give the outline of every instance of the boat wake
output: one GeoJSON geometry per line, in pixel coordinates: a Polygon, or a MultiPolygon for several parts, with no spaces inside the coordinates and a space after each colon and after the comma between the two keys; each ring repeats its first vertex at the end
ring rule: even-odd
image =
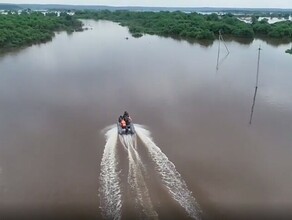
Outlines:
{"type": "Polygon", "coordinates": [[[119,178],[119,173],[117,170],[117,158],[116,154],[117,136],[117,129],[114,125],[114,127],[109,128],[105,135],[107,140],[104,151],[101,163],[100,182],[100,186],[99,193],[101,200],[100,208],[105,219],[112,219],[119,220],[121,217],[122,202],[121,197],[121,190],[119,178]]]}
{"type": "Polygon", "coordinates": [[[129,135],[123,135],[121,139],[124,146],[128,150],[129,166],[128,178],[128,182],[135,196],[135,201],[137,206],[141,210],[142,210],[143,219],[157,219],[158,215],[154,209],[149,195],[149,191],[146,185],[143,173],[147,172],[146,171],[141,159],[137,151],[137,146],[136,135],[133,136],[129,135]]]}
{"type": "MultiPolygon", "coordinates": [[[[149,194],[149,190],[145,181],[145,175],[147,175],[147,171],[142,161],[137,148],[137,136],[138,136],[146,148],[149,156],[155,165],[155,169],[168,191],[170,195],[180,206],[184,208],[189,217],[199,220],[200,219],[201,211],[199,206],[180,174],[176,169],[174,165],[153,141],[149,131],[140,125],[135,125],[136,135],[119,135],[119,138],[124,148],[127,152],[129,161],[128,179],[128,183],[135,199],[136,208],[141,211],[142,214],[141,219],[158,219],[158,215],[154,208],[149,194]]],[[[121,191],[119,173],[117,170],[117,163],[116,148],[118,136],[117,127],[111,127],[106,133],[106,139],[107,139],[101,164],[100,183],[100,191],[101,207],[102,213],[105,219],[121,219],[122,208],[121,191]]]]}
{"type": "Polygon", "coordinates": [[[187,186],[185,182],[182,178],[180,174],[176,169],[175,166],[152,140],[150,132],[141,126],[137,125],[135,126],[137,134],[142,141],[145,145],[148,151],[149,155],[156,165],[156,170],[173,199],[177,201],[185,210],[191,218],[200,219],[201,210],[198,204],[195,199],[192,195],[192,191],[188,190],[187,186]]]}

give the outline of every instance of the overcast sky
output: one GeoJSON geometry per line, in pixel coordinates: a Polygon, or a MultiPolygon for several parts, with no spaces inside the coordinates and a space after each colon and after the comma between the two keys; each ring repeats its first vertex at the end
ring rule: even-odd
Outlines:
{"type": "Polygon", "coordinates": [[[206,6],[207,7],[252,7],[275,8],[292,8],[292,0],[5,0],[0,2],[11,3],[23,3],[46,4],[64,4],[87,5],[101,5],[122,6],[173,6],[202,7],[206,6]]]}

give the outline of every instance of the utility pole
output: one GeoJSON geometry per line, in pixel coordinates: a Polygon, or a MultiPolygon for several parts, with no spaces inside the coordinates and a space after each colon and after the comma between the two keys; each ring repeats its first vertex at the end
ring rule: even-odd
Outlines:
{"type": "Polygon", "coordinates": [[[222,33],[221,29],[219,32],[219,41],[220,39],[223,43],[227,51],[227,55],[228,54],[230,53],[228,48],[227,47],[225,43],[225,41],[222,34],[222,33]]]}
{"type": "MultiPolygon", "coordinates": [[[[217,65],[216,65],[216,68],[218,70],[219,67],[219,57],[220,57],[220,44],[221,44],[221,40],[220,40],[220,34],[219,34],[219,44],[218,44],[217,65]]],[[[219,32],[220,33],[220,32],[219,32]]]]}
{"type": "Polygon", "coordinates": [[[250,115],[250,119],[249,123],[251,126],[254,110],[254,109],[256,102],[256,97],[258,88],[259,78],[259,71],[260,61],[261,49],[262,51],[261,46],[259,46],[258,51],[257,69],[256,82],[255,90],[254,93],[253,102],[250,115]]]}
{"type": "Polygon", "coordinates": [[[262,51],[261,46],[259,46],[258,53],[258,57],[257,68],[256,83],[256,88],[258,88],[259,74],[259,69],[260,61],[261,49],[262,51]]]}
{"type": "Polygon", "coordinates": [[[222,32],[223,31],[219,30],[219,34],[218,41],[219,41],[218,48],[217,63],[216,68],[218,71],[219,65],[220,50],[221,48],[221,41],[222,41],[226,49],[227,53],[225,57],[228,56],[229,52],[230,54],[228,47],[227,49],[227,45],[226,45],[223,37],[222,32]]]}

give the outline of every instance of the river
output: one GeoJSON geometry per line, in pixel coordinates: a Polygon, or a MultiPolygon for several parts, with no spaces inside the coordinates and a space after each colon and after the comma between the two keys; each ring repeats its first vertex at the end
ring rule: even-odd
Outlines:
{"type": "MultiPolygon", "coordinates": [[[[115,123],[118,117],[124,110],[128,110],[134,122],[148,127],[155,142],[174,164],[202,208],[204,219],[257,219],[261,217],[292,217],[292,174],[291,170],[292,142],[292,56],[284,52],[290,48],[289,44],[271,45],[259,39],[247,44],[231,41],[225,42],[231,53],[224,59],[226,52],[222,44],[218,71],[216,69],[218,41],[205,45],[155,36],[146,35],[141,38],[133,38],[125,27],[106,21],[84,21],[90,30],[71,34],[63,32],[57,34],[53,41],[0,55],[0,219],[51,217],[55,219],[101,219],[98,195],[100,164],[105,144],[104,135],[101,131],[107,126],[115,123]],[[251,124],[249,124],[254,93],[259,45],[262,49],[261,54],[258,90],[251,124]]],[[[164,188],[149,185],[149,191],[154,207],[161,219],[188,219],[184,212],[165,192],[164,188]]],[[[120,164],[126,167],[126,152],[119,148],[120,164]]],[[[124,208],[124,219],[131,215],[130,201],[124,208]]],[[[127,169],[121,169],[121,179],[126,181],[127,169]]],[[[145,166],[151,171],[151,162],[145,159],[145,166]]],[[[122,190],[127,191],[125,182],[122,190]]],[[[150,173],[150,179],[156,177],[150,173]]]]}

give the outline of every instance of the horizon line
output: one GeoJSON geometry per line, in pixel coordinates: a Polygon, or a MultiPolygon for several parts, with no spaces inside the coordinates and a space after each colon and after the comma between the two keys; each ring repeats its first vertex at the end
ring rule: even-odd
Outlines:
{"type": "Polygon", "coordinates": [[[291,8],[275,7],[250,7],[230,6],[153,6],[133,5],[113,5],[87,4],[72,4],[48,3],[7,3],[3,2],[5,3],[0,3],[0,5],[6,5],[4,4],[11,5],[50,5],[69,6],[81,6],[85,7],[86,6],[113,7],[135,7],[154,8],[212,8],[217,9],[215,8],[222,9],[279,9],[292,10],[292,6],[291,8]]]}

